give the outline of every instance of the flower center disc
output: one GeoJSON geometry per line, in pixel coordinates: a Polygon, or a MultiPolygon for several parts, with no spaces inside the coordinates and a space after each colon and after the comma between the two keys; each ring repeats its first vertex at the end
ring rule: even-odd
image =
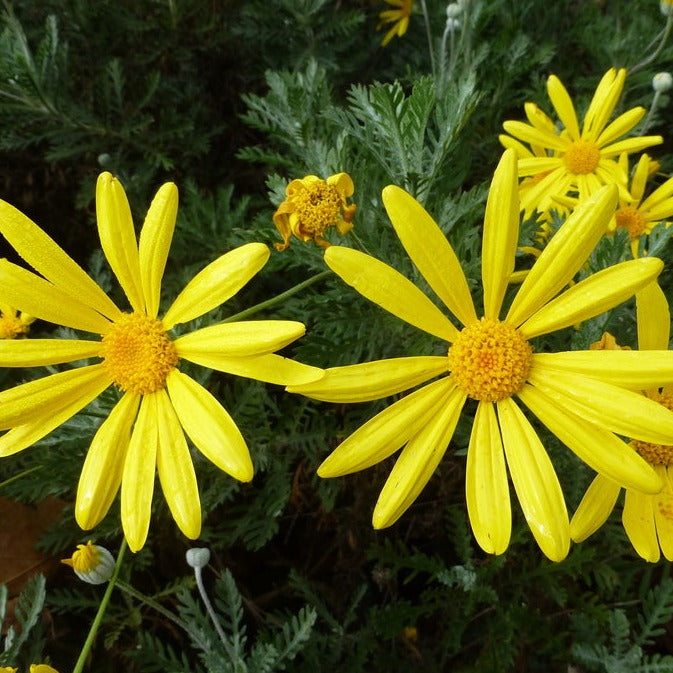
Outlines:
{"type": "Polygon", "coordinates": [[[310,234],[323,235],[329,226],[336,224],[340,219],[341,198],[337,190],[336,186],[320,181],[307,186],[305,190],[292,197],[295,204],[295,212],[304,232],[310,234]]]}
{"type": "Polygon", "coordinates": [[[28,328],[26,324],[20,320],[18,316],[0,314],[0,339],[13,339],[28,332],[28,328]]]}
{"type": "Polygon", "coordinates": [[[528,375],[532,357],[532,348],[519,332],[509,324],[495,320],[483,318],[479,322],[465,327],[451,346],[448,353],[449,369],[457,385],[470,397],[477,400],[492,402],[510,397],[522,387],[528,375]]]}
{"type": "MultiPolygon", "coordinates": [[[[673,465],[673,446],[656,444],[651,443],[638,440],[631,440],[630,445],[648,462],[652,465],[662,465],[669,466],[673,465]]],[[[673,411],[673,394],[667,393],[659,393],[655,400],[668,409],[673,411]]]]}
{"type": "Polygon", "coordinates": [[[113,325],[109,332],[103,337],[99,354],[114,382],[121,390],[144,394],[155,392],[163,387],[169,373],[178,364],[178,356],[173,342],[167,337],[161,321],[138,313],[125,315],[113,325]]]}
{"type": "Polygon", "coordinates": [[[583,175],[591,173],[597,168],[600,160],[600,151],[594,142],[583,140],[576,140],[568,148],[564,156],[566,166],[570,172],[576,175],[583,175]]]}
{"type": "Polygon", "coordinates": [[[637,238],[644,233],[646,225],[646,220],[639,210],[633,206],[626,206],[617,210],[615,215],[616,223],[618,227],[627,229],[631,239],[637,238]]]}

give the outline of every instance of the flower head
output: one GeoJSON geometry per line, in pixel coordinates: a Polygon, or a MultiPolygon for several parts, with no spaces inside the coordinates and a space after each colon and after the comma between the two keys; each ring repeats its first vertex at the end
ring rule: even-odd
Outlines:
{"type": "Polygon", "coordinates": [[[580,200],[595,193],[604,184],[621,184],[621,173],[615,158],[624,153],[630,154],[663,142],[662,136],[641,136],[626,139],[622,138],[637,125],[647,111],[641,107],[632,108],[608,123],[622,93],[627,70],[612,68],[604,75],[597,87],[584,119],[581,131],[575,108],[565,87],[554,74],[549,77],[547,83],[548,95],[563,127],[561,132],[545,123],[536,123],[531,117],[541,118],[546,117],[533,103],[526,104],[526,113],[530,122],[506,121],[503,126],[508,135],[499,137],[506,147],[513,147],[519,155],[518,172],[520,177],[539,176],[539,181],[522,196],[521,206],[528,215],[535,209],[542,211],[548,210],[554,196],[563,196],[570,192],[577,192],[580,200]],[[523,143],[532,146],[529,151],[523,143]]]}
{"type": "Polygon", "coordinates": [[[670,72],[664,71],[655,74],[652,79],[652,87],[656,93],[664,93],[670,90],[673,86],[673,76],[670,72]]]}
{"type": "MultiPolygon", "coordinates": [[[[662,481],[663,489],[657,493],[644,493],[626,486],[622,521],[625,531],[635,550],[643,559],[652,562],[658,561],[662,552],[666,560],[673,561],[673,442],[650,442],[636,439],[630,442],[631,448],[653,466],[662,481]]],[[[668,349],[670,333],[670,314],[667,299],[655,281],[636,295],[639,349],[644,352],[654,349],[668,349]]],[[[621,490],[621,485],[599,474],[590,485],[571,521],[571,537],[578,542],[587,538],[605,522],[614,508],[621,490]]],[[[662,388],[651,388],[645,392],[646,397],[667,409],[673,410],[673,387],[670,383],[662,388]]]]}
{"type": "Polygon", "coordinates": [[[304,242],[313,241],[324,248],[331,244],[324,238],[326,231],[331,227],[335,227],[340,235],[346,234],[353,226],[352,221],[356,208],[355,204],[348,204],[347,200],[354,193],[354,185],[349,175],[344,172],[330,176],[325,180],[312,175],[290,181],[286,189],[286,199],[280,204],[273,217],[274,224],[283,238],[283,243],[274,244],[279,251],[285,250],[289,245],[292,234],[304,242]]]}
{"type": "Polygon", "coordinates": [[[50,666],[45,664],[31,664],[30,669],[30,673],[58,673],[58,671],[50,666]]]}
{"type": "Polygon", "coordinates": [[[33,222],[10,205],[0,200],[0,232],[41,277],[6,260],[0,260],[0,285],[6,289],[6,301],[40,319],[97,335],[97,338],[77,340],[47,339],[0,341],[0,366],[17,367],[54,365],[91,358],[95,362],[28,382],[0,393],[0,429],[8,430],[0,439],[0,458],[23,450],[51,432],[113,385],[123,395],[96,432],[82,469],[74,512],[81,528],[91,529],[103,518],[121,487],[121,520],[130,548],[135,552],[143,546],[148,532],[156,470],[171,513],[182,532],[191,539],[198,537],[201,525],[200,499],[186,435],[207,459],[238,480],[249,481],[254,473],[246,442],[229,414],[208,390],[180,369],[181,359],[231,374],[279,384],[302,383],[317,377],[322,372],[273,353],[305,333],[303,324],[291,321],[254,321],[215,324],[174,338],[171,328],[202,316],[236,294],[266,263],[270,250],[261,243],[248,243],[217,258],[193,278],[159,319],[161,282],[174,229],[177,209],[177,188],[171,182],[161,186],[149,208],[138,242],[123,187],[111,174],[103,173],[98,180],[96,194],[98,228],[104,253],[128,299],[131,311],[123,312],[65,252],[33,222]]]}
{"type": "Polygon", "coordinates": [[[27,314],[16,311],[13,307],[5,304],[0,304],[0,339],[13,339],[19,337],[24,336],[28,333],[30,324],[34,322],[35,318],[27,314]]]}
{"type": "Polygon", "coordinates": [[[411,14],[413,9],[414,0],[385,0],[386,3],[396,9],[390,9],[383,11],[379,14],[380,21],[376,30],[380,30],[384,25],[392,23],[393,24],[383,38],[381,42],[382,46],[386,46],[394,36],[402,37],[407,31],[411,14]]]}
{"type": "Polygon", "coordinates": [[[109,580],[112,576],[115,565],[115,560],[111,553],[105,548],[98,545],[94,545],[90,540],[85,544],[81,544],[77,545],[77,549],[69,559],[63,559],[61,562],[73,568],[74,572],[81,580],[94,585],[101,584],[109,580]]]}
{"type": "Polygon", "coordinates": [[[578,206],[543,250],[518,290],[504,318],[499,317],[513,267],[518,238],[519,212],[516,154],[507,149],[495,173],[486,205],[482,255],[483,316],[478,316],[459,260],[434,220],[412,196],[394,185],[383,189],[383,202],[401,243],[428,284],[463,328],[459,329],[434,303],[396,270],[366,254],[339,245],[324,252],[327,265],[357,291],[396,316],[448,343],[447,355],[403,357],[327,369],[321,380],[287,389],[320,400],[344,403],[378,399],[427,383],[378,414],[341,443],[319,468],[319,475],[333,478],[369,467],[403,449],[381,493],[372,518],[377,529],[394,523],[417,497],[437,467],[451,439],[467,398],[478,401],[468,450],[466,484],[467,508],[476,539],[485,551],[501,554],[508,546],[512,526],[507,470],[532,533],[545,554],[554,561],[566,557],[570,541],[568,516],[560,485],[544,446],[521,408],[521,402],[579,457],[612,480],[649,493],[657,492],[662,485],[653,468],[617,436],[628,435],[655,442],[673,440],[673,413],[630,389],[646,381],[673,380],[673,355],[667,352],[585,351],[554,353],[536,352],[530,340],[600,314],[629,297],[656,277],[663,265],[655,258],[632,259],[592,275],[559,294],[582,266],[604,232],[617,201],[616,188],[608,185],[578,206]]]}

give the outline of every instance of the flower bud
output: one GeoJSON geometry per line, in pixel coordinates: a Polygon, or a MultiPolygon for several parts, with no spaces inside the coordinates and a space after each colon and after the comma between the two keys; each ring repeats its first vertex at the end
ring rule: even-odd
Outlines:
{"type": "Polygon", "coordinates": [[[655,92],[659,93],[663,93],[669,91],[673,86],[673,76],[668,72],[659,72],[653,76],[652,82],[652,86],[655,92]]]}
{"type": "Polygon", "coordinates": [[[446,14],[448,19],[455,19],[461,15],[463,10],[462,5],[456,2],[451,2],[453,3],[448,4],[446,8],[446,14]]]}
{"type": "MultiPolygon", "coordinates": [[[[62,560],[63,563],[72,567],[76,575],[82,580],[91,584],[102,584],[110,579],[113,573],[115,565],[115,560],[111,553],[105,548],[89,541],[85,544],[77,545],[77,549],[71,558],[62,560]]],[[[48,673],[48,671],[39,670],[35,673],[48,673]]]]}
{"type": "Polygon", "coordinates": [[[202,568],[207,565],[210,559],[210,552],[208,548],[192,548],[186,551],[186,560],[189,565],[194,568],[202,568]]]}

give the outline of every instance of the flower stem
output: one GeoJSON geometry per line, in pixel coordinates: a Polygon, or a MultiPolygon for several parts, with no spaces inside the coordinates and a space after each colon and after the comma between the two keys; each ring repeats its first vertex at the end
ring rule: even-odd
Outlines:
{"type": "Polygon", "coordinates": [[[91,625],[89,632],[72,673],[81,673],[83,669],[90,651],[107,608],[112,592],[115,586],[127,546],[125,538],[120,547],[114,570],[100,604],[96,615],[91,625]]]}
{"type": "Polygon", "coordinates": [[[194,566],[194,572],[199,592],[204,605],[220,639],[232,663],[236,663],[237,658],[229,643],[210,601],[204,586],[202,575],[202,566],[194,566]]]}
{"type": "Polygon", "coordinates": [[[428,41],[431,69],[433,77],[437,75],[435,62],[434,49],[430,24],[429,16],[425,0],[421,0],[421,5],[422,11],[424,18],[425,27],[428,41]]]}
{"type": "Polygon", "coordinates": [[[662,36],[659,45],[651,55],[633,67],[627,73],[631,75],[647,66],[651,63],[656,60],[664,48],[665,45],[673,27],[673,14],[668,15],[664,29],[661,34],[662,36]]]}
{"type": "Polygon", "coordinates": [[[42,465],[39,465],[32,468],[26,470],[5,480],[0,483],[0,489],[22,478],[42,469],[42,465]]]}
{"type": "Polygon", "coordinates": [[[313,276],[271,299],[264,301],[238,313],[228,317],[222,321],[224,323],[233,322],[245,319],[254,314],[260,311],[271,307],[283,301],[293,295],[303,290],[311,285],[332,275],[332,271],[324,271],[313,276]]]}

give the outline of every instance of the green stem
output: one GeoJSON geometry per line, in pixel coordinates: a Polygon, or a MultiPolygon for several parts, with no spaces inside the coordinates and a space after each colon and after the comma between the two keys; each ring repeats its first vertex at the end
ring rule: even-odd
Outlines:
{"type": "Polygon", "coordinates": [[[636,65],[627,72],[631,75],[636,72],[647,66],[654,61],[655,61],[662,51],[670,34],[673,27],[673,14],[667,16],[667,19],[665,27],[663,31],[661,40],[656,50],[648,57],[636,65]]]}
{"type": "Polygon", "coordinates": [[[436,68],[432,35],[430,24],[429,16],[425,0],[421,0],[421,5],[429,47],[429,51],[432,75],[436,78],[437,73],[436,68]]]}
{"type": "Polygon", "coordinates": [[[121,580],[117,580],[117,587],[122,591],[133,597],[162,615],[181,629],[205,652],[209,652],[211,648],[206,642],[202,641],[198,634],[191,630],[189,624],[183,621],[177,616],[167,609],[162,606],[158,601],[142,593],[129,584],[121,580]]]}
{"type": "Polygon", "coordinates": [[[118,575],[121,568],[123,558],[127,547],[125,538],[121,545],[113,573],[100,604],[96,615],[92,624],[73,671],[73,673],[81,673],[83,669],[90,651],[107,608],[111,595],[117,581],[118,575]]]}
{"type": "Polygon", "coordinates": [[[255,305],[249,308],[231,316],[222,321],[224,323],[239,321],[247,318],[262,310],[269,308],[283,301],[293,295],[303,290],[311,285],[332,275],[332,271],[324,271],[304,281],[284,292],[270,299],[255,305]]]}
{"type": "Polygon", "coordinates": [[[22,478],[42,469],[41,464],[32,468],[26,470],[18,474],[11,477],[0,483],[0,489],[22,478]]]}

